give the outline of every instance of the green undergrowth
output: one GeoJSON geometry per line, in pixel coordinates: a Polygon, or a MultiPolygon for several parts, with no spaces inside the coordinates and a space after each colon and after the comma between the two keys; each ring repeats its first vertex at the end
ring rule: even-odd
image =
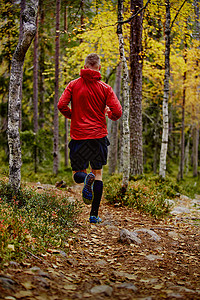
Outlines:
{"type": "Polygon", "coordinates": [[[49,248],[63,248],[70,234],[71,228],[79,211],[79,204],[76,200],[74,203],[70,203],[67,198],[60,195],[53,191],[38,193],[31,189],[20,189],[16,194],[11,188],[9,184],[4,181],[0,181],[0,263],[12,260],[20,260],[27,256],[28,253],[36,254],[44,252],[49,248]]]}
{"type": "Polygon", "coordinates": [[[176,198],[177,194],[182,192],[182,188],[175,182],[168,178],[163,179],[158,176],[153,176],[148,178],[145,176],[132,177],[129,182],[129,184],[126,192],[123,191],[122,186],[122,175],[114,175],[105,183],[105,190],[104,194],[107,201],[112,204],[118,203],[119,205],[132,207],[149,214],[156,218],[160,218],[166,216],[169,212],[170,208],[168,203],[164,200],[171,198],[170,199],[176,198]]]}

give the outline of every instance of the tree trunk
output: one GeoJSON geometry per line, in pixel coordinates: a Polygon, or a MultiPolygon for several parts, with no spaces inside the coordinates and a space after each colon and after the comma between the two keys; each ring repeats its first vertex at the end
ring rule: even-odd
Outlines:
{"type": "Polygon", "coordinates": [[[185,150],[185,166],[186,168],[185,173],[187,177],[189,170],[189,157],[190,143],[190,137],[191,135],[189,131],[188,138],[185,150]]]}
{"type": "Polygon", "coordinates": [[[123,115],[122,114],[123,130],[123,139],[122,143],[123,155],[123,171],[122,188],[123,188],[125,192],[128,186],[128,185],[130,169],[130,142],[129,121],[129,94],[128,75],[128,71],[126,59],[124,49],[123,35],[121,22],[123,21],[122,11],[123,5],[123,0],[118,0],[118,24],[117,31],[119,42],[119,49],[123,72],[122,83],[122,90],[124,102],[123,115]]]}
{"type": "MultiPolygon", "coordinates": [[[[130,84],[131,82],[130,91],[130,153],[130,171],[131,175],[137,175],[143,173],[143,154],[142,131],[142,56],[141,58],[142,44],[143,12],[142,12],[131,20],[130,39],[130,84]]],[[[143,0],[131,0],[131,11],[135,14],[139,9],[143,7],[143,0]]]]}
{"type": "MultiPolygon", "coordinates": [[[[114,174],[117,166],[118,150],[118,128],[119,122],[117,121],[111,121],[111,129],[109,153],[109,175],[114,174]]],[[[120,63],[117,67],[115,85],[115,92],[118,99],[120,99],[121,83],[121,65],[120,63]]]]}
{"type": "MultiPolygon", "coordinates": [[[[21,40],[23,35],[23,23],[22,18],[25,7],[25,4],[26,0],[21,0],[20,8],[21,6],[20,15],[20,25],[19,40],[21,40]]],[[[20,100],[21,98],[20,104],[19,115],[20,113],[19,118],[19,129],[22,130],[22,106],[21,108],[22,104],[22,85],[21,83],[20,90],[20,100]]],[[[22,71],[23,73],[23,70],[22,71]]]]}
{"type": "MultiPolygon", "coordinates": [[[[119,173],[123,173],[123,118],[120,118],[119,121],[120,130],[119,147],[119,160],[118,171],[119,173]]],[[[121,99],[122,111],[124,111],[124,101],[123,96],[122,94],[121,99]]]]}
{"type": "Polygon", "coordinates": [[[165,4],[166,6],[166,13],[165,34],[165,67],[164,88],[164,92],[162,108],[163,116],[163,121],[162,140],[160,156],[160,164],[159,175],[163,178],[165,178],[166,174],[166,162],[167,158],[168,138],[169,127],[168,112],[169,91],[170,64],[170,18],[171,20],[170,11],[170,0],[166,0],[165,4]]]}
{"type": "Polygon", "coordinates": [[[34,167],[35,173],[37,173],[38,157],[37,152],[38,152],[36,140],[37,136],[36,137],[38,130],[38,15],[37,17],[36,24],[37,28],[35,37],[34,42],[34,46],[33,73],[33,130],[35,134],[34,156],[34,167]]]}
{"type": "MultiPolygon", "coordinates": [[[[81,0],[80,6],[81,10],[81,19],[80,17],[81,29],[85,28],[84,27],[84,0],[81,0]]],[[[84,42],[83,41],[82,37],[80,40],[80,43],[84,42]]]]}
{"type": "Polygon", "coordinates": [[[33,68],[33,129],[34,133],[37,133],[38,129],[38,16],[37,19],[36,23],[37,29],[34,41],[34,51],[33,68]]]}
{"type": "MultiPolygon", "coordinates": [[[[174,119],[173,121],[174,117],[174,108],[172,104],[169,109],[169,154],[172,158],[174,155],[174,142],[173,131],[174,123],[173,125],[174,119]]],[[[173,104],[172,93],[171,95],[172,102],[173,104]]]]}
{"type": "Polygon", "coordinates": [[[21,39],[20,38],[13,56],[11,64],[11,70],[9,90],[8,118],[8,131],[9,159],[9,182],[13,189],[17,191],[20,187],[21,177],[21,167],[22,163],[21,158],[21,151],[19,130],[20,108],[20,89],[22,84],[23,70],[23,66],[26,53],[35,35],[36,31],[36,21],[38,6],[38,0],[27,0],[22,20],[23,20],[23,33],[21,39]]]}
{"type": "Polygon", "coordinates": [[[60,0],[56,0],[56,41],[55,60],[55,88],[54,107],[54,133],[53,152],[53,159],[54,157],[53,166],[53,173],[57,175],[58,174],[59,156],[59,152],[58,148],[59,146],[59,129],[58,110],[57,106],[59,95],[58,96],[59,88],[59,58],[60,38],[60,0]]]}
{"type": "Polygon", "coordinates": [[[45,61],[45,53],[44,42],[45,44],[44,37],[44,17],[45,19],[44,13],[43,0],[40,0],[39,17],[39,25],[40,23],[39,30],[39,68],[38,72],[39,76],[38,88],[39,110],[39,127],[42,128],[44,127],[44,96],[45,90],[44,85],[44,81],[45,61]]]}
{"type": "Polygon", "coordinates": [[[198,153],[199,137],[199,128],[196,127],[198,126],[194,126],[193,131],[193,177],[197,177],[198,175],[198,153]]]}
{"type": "Polygon", "coordinates": [[[154,126],[155,127],[154,130],[154,142],[155,148],[154,148],[153,165],[153,173],[156,174],[157,174],[158,165],[159,157],[158,150],[159,152],[159,129],[160,131],[159,122],[160,116],[161,115],[157,114],[154,126]]]}
{"type": "MultiPolygon", "coordinates": [[[[199,136],[199,120],[196,120],[193,130],[193,175],[194,177],[198,176],[198,154],[199,136]]],[[[200,42],[200,36],[199,17],[199,0],[194,0],[195,19],[194,37],[195,37],[198,42],[200,42]]],[[[197,85],[196,90],[197,100],[197,104],[199,101],[199,85],[197,85]]],[[[198,58],[196,62],[197,68],[199,64],[199,62],[198,58]]],[[[196,116],[195,119],[197,119],[196,116]]],[[[197,78],[198,74],[196,77],[197,78]]]]}
{"type": "MultiPolygon", "coordinates": [[[[65,165],[67,168],[68,164],[69,157],[68,146],[68,139],[69,125],[68,120],[69,119],[65,118],[65,149],[64,147],[65,155],[64,153],[65,157],[65,165]]],[[[68,6],[66,6],[64,12],[64,31],[67,35],[68,29],[68,6]]]]}
{"type": "MultiPolygon", "coordinates": [[[[183,179],[184,171],[185,153],[184,154],[185,148],[185,113],[185,109],[186,91],[186,72],[185,70],[183,77],[183,90],[182,107],[182,119],[181,136],[181,151],[180,168],[180,178],[183,179]]],[[[187,49],[186,40],[186,36],[185,39],[185,52],[184,56],[185,66],[187,61],[186,56],[186,47],[187,49]]]]}

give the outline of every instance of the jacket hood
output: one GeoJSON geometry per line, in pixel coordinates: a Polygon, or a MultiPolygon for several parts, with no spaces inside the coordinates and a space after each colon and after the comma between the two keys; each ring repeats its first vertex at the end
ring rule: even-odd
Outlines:
{"type": "Polygon", "coordinates": [[[100,72],[90,69],[81,69],[80,74],[80,75],[83,79],[90,80],[101,80],[101,76],[100,72]]]}

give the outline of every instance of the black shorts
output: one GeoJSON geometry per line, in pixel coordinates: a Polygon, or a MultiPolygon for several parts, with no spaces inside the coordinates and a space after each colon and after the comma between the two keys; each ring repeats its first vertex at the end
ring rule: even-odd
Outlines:
{"type": "Polygon", "coordinates": [[[88,168],[90,163],[91,168],[95,170],[99,170],[102,169],[102,166],[107,164],[107,157],[108,151],[107,146],[111,145],[110,144],[110,143],[107,137],[105,137],[98,139],[76,140],[71,140],[68,146],[70,150],[70,154],[71,166],[73,171],[78,171],[83,170],[88,168]]]}

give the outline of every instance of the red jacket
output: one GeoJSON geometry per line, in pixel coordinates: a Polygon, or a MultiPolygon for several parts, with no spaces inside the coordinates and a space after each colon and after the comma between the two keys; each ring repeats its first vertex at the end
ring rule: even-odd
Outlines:
{"type": "Polygon", "coordinates": [[[114,121],[120,118],[122,114],[122,108],[120,103],[112,89],[109,85],[101,81],[101,74],[97,71],[89,69],[82,69],[80,73],[81,77],[70,82],[64,91],[58,103],[58,108],[61,113],[67,118],[71,119],[70,135],[72,139],[78,140],[102,138],[108,134],[105,114],[105,110],[106,104],[110,109],[107,116],[114,121]],[[71,101],[71,110],[68,106],[71,101]]]}

